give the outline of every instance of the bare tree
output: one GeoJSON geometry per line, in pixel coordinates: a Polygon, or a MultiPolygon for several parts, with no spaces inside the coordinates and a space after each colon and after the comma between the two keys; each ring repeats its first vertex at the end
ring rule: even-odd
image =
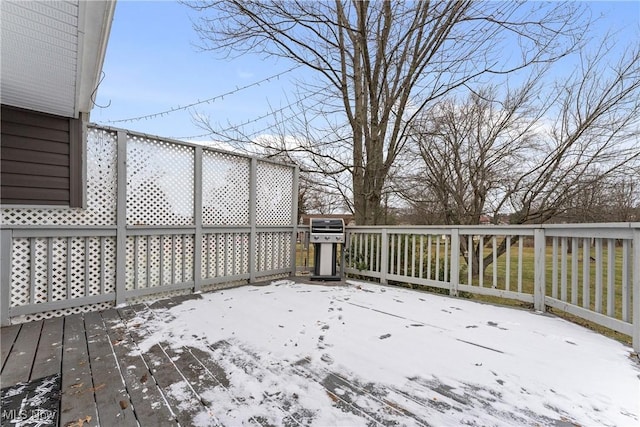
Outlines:
{"type": "Polygon", "coordinates": [[[544,142],[525,164],[526,173],[520,175],[508,192],[512,208],[517,213],[515,223],[543,223],[562,212],[568,201],[581,192],[584,188],[613,176],[635,175],[640,157],[640,43],[637,42],[617,59],[611,53],[611,48],[604,44],[593,53],[580,55],[580,65],[569,79],[555,88],[554,104],[555,118],[545,136],[544,142]]]}
{"type": "MultiPolygon", "coordinates": [[[[415,144],[413,150],[419,163],[416,174],[407,181],[403,193],[410,202],[426,211],[435,211],[444,224],[478,224],[481,215],[486,214],[497,220],[500,213],[511,213],[511,223],[541,223],[578,214],[579,208],[589,205],[589,212],[611,212],[613,203],[602,199],[618,197],[617,208],[625,206],[632,214],[634,189],[637,184],[640,161],[640,43],[616,59],[604,45],[590,56],[581,55],[580,65],[570,78],[553,88],[543,100],[538,99],[545,93],[538,76],[530,80],[521,88],[499,96],[495,87],[473,92],[464,100],[444,99],[414,124],[412,138],[415,144]]],[[[479,250],[475,247],[474,267],[477,272],[479,250]]],[[[491,254],[484,259],[484,266],[490,265],[493,258],[491,254]]],[[[506,249],[506,239],[498,248],[499,255],[506,249]]]]}
{"type": "Polygon", "coordinates": [[[614,175],[600,181],[593,182],[592,185],[584,186],[572,199],[568,200],[568,204],[557,217],[551,219],[556,222],[582,223],[589,222],[632,222],[640,219],[640,171],[630,176],[614,175]]]}
{"type": "Polygon", "coordinates": [[[399,184],[401,194],[416,207],[435,216],[436,221],[445,224],[479,224],[482,215],[495,217],[509,200],[509,195],[519,176],[517,172],[527,156],[536,146],[535,124],[545,110],[534,110],[532,102],[538,88],[537,79],[533,79],[519,90],[508,93],[500,100],[495,87],[485,88],[469,94],[465,99],[449,98],[442,100],[413,124],[409,154],[415,161],[409,169],[417,172],[404,177],[404,185],[399,184]]]}
{"type": "MultiPolygon", "coordinates": [[[[531,65],[553,61],[576,47],[585,29],[581,14],[583,7],[577,3],[475,2],[470,1],[440,2],[336,1],[332,2],[217,0],[203,0],[188,4],[202,14],[195,27],[205,48],[235,54],[255,52],[282,57],[315,72],[316,82],[305,82],[307,90],[300,100],[303,142],[298,146],[284,149],[307,152],[331,177],[346,173],[350,175],[350,195],[357,224],[375,224],[383,222],[382,198],[388,174],[405,145],[410,125],[434,100],[484,75],[508,73],[531,65]],[[309,128],[323,131],[312,136],[309,128]]],[[[212,132],[217,130],[209,121],[200,119],[201,125],[212,132]]]]}

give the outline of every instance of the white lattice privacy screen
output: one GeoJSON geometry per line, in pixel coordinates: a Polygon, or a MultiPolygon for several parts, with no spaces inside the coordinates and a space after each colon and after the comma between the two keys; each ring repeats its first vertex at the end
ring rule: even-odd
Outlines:
{"type": "Polygon", "coordinates": [[[292,263],[296,229],[297,173],[294,167],[218,151],[195,145],[134,134],[126,131],[89,127],[86,134],[86,209],[31,207],[2,208],[2,324],[106,308],[127,300],[217,287],[295,271],[292,263]]]}

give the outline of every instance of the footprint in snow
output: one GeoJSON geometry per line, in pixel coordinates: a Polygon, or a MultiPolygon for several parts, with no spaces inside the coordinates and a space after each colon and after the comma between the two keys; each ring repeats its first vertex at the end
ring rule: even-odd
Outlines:
{"type": "Polygon", "coordinates": [[[498,323],[492,321],[488,321],[487,324],[492,327],[495,327],[501,330],[508,330],[507,328],[501,327],[498,324],[498,323]]]}
{"type": "Polygon", "coordinates": [[[333,360],[331,356],[325,353],[321,356],[321,360],[329,364],[333,364],[334,361],[333,360]]]}

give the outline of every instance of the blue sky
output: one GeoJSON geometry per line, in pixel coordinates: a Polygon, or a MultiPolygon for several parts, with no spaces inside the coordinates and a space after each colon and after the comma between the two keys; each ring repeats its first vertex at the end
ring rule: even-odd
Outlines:
{"type": "MultiPolygon", "coordinates": [[[[96,104],[91,114],[92,122],[168,137],[190,137],[206,133],[192,122],[194,113],[209,115],[212,123],[219,123],[220,128],[252,120],[288,104],[287,92],[293,91],[293,78],[305,78],[305,71],[299,69],[285,74],[280,77],[243,90],[238,89],[291,69],[292,64],[284,61],[265,60],[257,55],[244,55],[236,59],[224,58],[221,53],[200,51],[197,47],[198,39],[190,20],[196,16],[185,6],[173,1],[132,1],[118,0],[103,70],[104,77],[97,91],[96,104]],[[146,119],[120,121],[169,110],[234,91],[236,93],[206,104],[146,119]]],[[[640,36],[640,2],[634,1],[617,2],[592,2],[588,4],[596,16],[603,15],[597,30],[602,34],[609,29],[619,30],[619,45],[624,46],[631,38],[640,36]]],[[[258,129],[267,125],[268,120],[249,125],[248,129],[258,129]]]]}

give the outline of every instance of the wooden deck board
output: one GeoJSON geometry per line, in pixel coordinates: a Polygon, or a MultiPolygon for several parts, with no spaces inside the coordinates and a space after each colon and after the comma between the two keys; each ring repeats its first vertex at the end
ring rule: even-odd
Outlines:
{"type": "Polygon", "coordinates": [[[101,313],[112,342],[115,354],[119,361],[123,378],[134,410],[140,425],[145,426],[168,426],[175,425],[175,415],[171,412],[159,387],[148,369],[142,356],[137,353],[138,349],[131,336],[127,333],[123,322],[116,310],[108,310],[101,313]]]}
{"type": "Polygon", "coordinates": [[[23,324],[15,341],[11,352],[8,356],[2,374],[2,388],[14,385],[21,382],[25,382],[29,381],[35,357],[43,322],[44,321],[37,321],[23,324]]]}
{"type": "Polygon", "coordinates": [[[62,426],[84,420],[80,425],[87,426],[98,426],[98,414],[94,394],[94,386],[91,374],[91,366],[89,361],[83,316],[79,313],[65,317],[64,342],[62,365],[62,378],[60,424],[62,426]]]}
{"type": "Polygon", "coordinates": [[[100,313],[94,312],[85,314],[84,318],[87,338],[88,353],[91,363],[91,370],[94,386],[94,390],[100,423],[102,425],[137,426],[137,424],[125,386],[121,376],[119,365],[113,352],[108,334],[100,313]]]}
{"type": "MultiPolygon", "coordinates": [[[[174,363],[167,353],[168,344],[155,344],[145,352],[143,356],[152,376],[160,388],[177,420],[182,425],[194,425],[196,416],[207,409],[200,398],[191,387],[183,374],[174,363]]],[[[148,307],[144,305],[130,306],[120,311],[122,318],[128,321],[136,318],[139,312],[147,311],[148,307]]],[[[130,328],[133,339],[137,342],[141,341],[152,331],[148,331],[144,324],[135,324],[130,328]]]]}
{"type": "Polygon", "coordinates": [[[21,324],[4,327],[1,329],[0,342],[1,358],[0,367],[3,369],[8,356],[11,350],[20,330],[21,324]]]}
{"type": "Polygon", "coordinates": [[[62,365],[62,358],[64,318],[53,318],[44,320],[39,343],[30,380],[36,379],[55,374],[61,373],[62,365]]]}

